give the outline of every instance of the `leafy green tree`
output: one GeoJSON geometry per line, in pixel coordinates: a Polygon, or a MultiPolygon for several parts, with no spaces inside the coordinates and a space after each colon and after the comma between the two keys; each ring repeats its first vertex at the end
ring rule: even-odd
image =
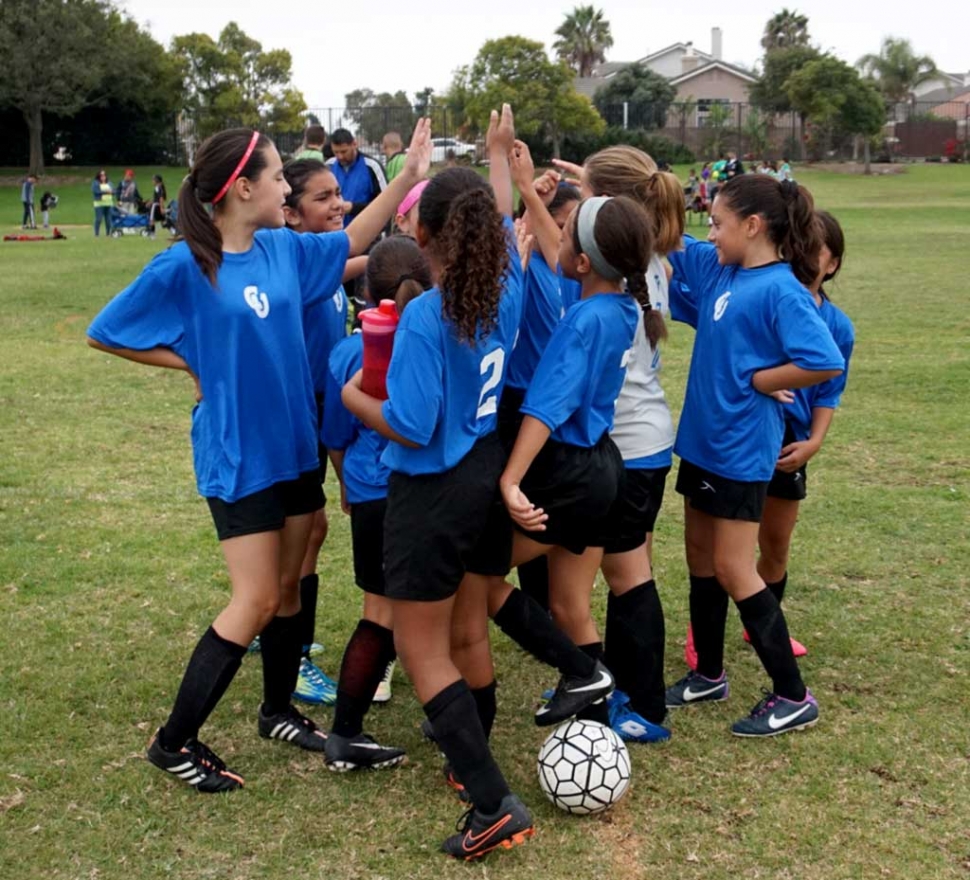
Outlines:
{"type": "Polygon", "coordinates": [[[785,85],[789,77],[810,62],[820,57],[821,53],[816,48],[809,46],[802,46],[785,49],[772,50],[764,56],[761,74],[757,82],[752,85],[749,94],[750,101],[764,111],[774,113],[786,113],[793,109],[785,85]]]}
{"type": "Polygon", "coordinates": [[[762,46],[766,52],[797,47],[805,47],[809,45],[808,18],[794,11],[783,8],[780,12],[775,14],[766,24],[761,41],[762,46]]]}
{"type": "MultiPolygon", "coordinates": [[[[605,119],[609,108],[626,103],[637,106],[637,112],[633,115],[637,123],[636,127],[647,129],[656,129],[665,127],[668,109],[676,96],[676,90],[665,77],[645,67],[634,64],[620,70],[595,92],[594,103],[605,119]]],[[[610,124],[617,124],[618,120],[609,118],[610,124]]]]}
{"type": "Polygon", "coordinates": [[[605,18],[603,11],[595,9],[593,5],[575,7],[555,32],[558,38],[553,44],[553,48],[559,60],[565,63],[581,77],[589,77],[595,65],[605,61],[605,52],[614,44],[609,23],[605,18]]]}
{"type": "Polygon", "coordinates": [[[563,64],[550,61],[542,44],[522,37],[510,36],[485,42],[471,65],[456,72],[449,95],[455,107],[461,105],[466,129],[479,132],[486,129],[490,111],[508,102],[515,112],[517,134],[527,137],[540,135],[552,139],[554,155],[557,155],[563,134],[574,131],[602,132],[606,125],[590,102],[574,90],[572,71],[563,64]]]}
{"type": "Polygon", "coordinates": [[[730,125],[734,115],[730,103],[715,102],[711,104],[701,127],[706,131],[705,147],[709,155],[718,156],[726,150],[728,142],[730,125]]]}
{"type": "Polygon", "coordinates": [[[346,94],[347,115],[356,127],[356,135],[367,142],[378,143],[388,130],[397,130],[407,142],[413,129],[416,116],[411,102],[406,93],[400,90],[395,93],[374,93],[370,88],[361,88],[346,94]]]}
{"type": "Polygon", "coordinates": [[[742,131],[748,150],[759,157],[763,157],[768,150],[769,142],[769,118],[755,108],[750,108],[742,125],[742,131]]]}
{"type": "Polygon", "coordinates": [[[175,37],[172,42],[172,53],[181,63],[184,82],[184,107],[194,121],[198,134],[204,137],[230,125],[260,127],[270,134],[297,132],[303,129],[306,105],[302,94],[291,85],[292,57],[286,49],[264,51],[260,43],[243,32],[235,22],[230,22],[221,32],[217,42],[205,34],[194,33],[175,37]]]}
{"type": "Polygon", "coordinates": [[[22,114],[28,128],[30,170],[37,175],[45,170],[42,143],[44,113],[70,116],[102,99],[99,92],[112,61],[109,44],[111,7],[101,0],[1,0],[0,5],[0,56],[3,60],[3,73],[0,77],[0,105],[16,108],[22,114]]]}
{"type": "Polygon", "coordinates": [[[829,136],[835,134],[860,135],[866,138],[866,173],[869,173],[868,147],[869,139],[879,133],[885,120],[885,104],[878,91],[869,83],[863,80],[856,69],[834,56],[825,55],[809,63],[789,78],[787,88],[793,107],[829,136]]]}
{"type": "Polygon", "coordinates": [[[939,76],[939,71],[932,57],[916,55],[909,40],[886,37],[878,54],[867,54],[859,60],[858,65],[866,75],[870,77],[888,101],[894,103],[909,101],[916,86],[939,76]]]}

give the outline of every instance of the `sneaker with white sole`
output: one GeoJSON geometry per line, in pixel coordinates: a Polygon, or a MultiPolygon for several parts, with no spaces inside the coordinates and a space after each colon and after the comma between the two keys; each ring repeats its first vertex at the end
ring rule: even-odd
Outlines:
{"type": "Polygon", "coordinates": [[[663,726],[649,721],[638,713],[631,707],[629,698],[623,691],[615,690],[607,699],[609,711],[610,726],[614,732],[626,742],[655,743],[669,740],[671,736],[670,730],[663,726]]]}
{"type": "Polygon", "coordinates": [[[614,689],[615,683],[612,675],[601,661],[596,661],[592,675],[585,677],[572,677],[562,676],[551,699],[534,713],[536,726],[551,726],[574,716],[588,706],[603,699],[614,689]]]}
{"type": "Polygon", "coordinates": [[[300,667],[296,687],[293,693],[293,698],[307,704],[318,705],[332,705],[336,703],[337,690],[336,683],[324,673],[308,657],[301,657],[300,667]]]}
{"type": "Polygon", "coordinates": [[[272,715],[266,715],[262,706],[259,711],[258,722],[258,732],[261,737],[290,743],[310,752],[323,752],[326,746],[327,736],[312,720],[304,716],[291,705],[285,712],[272,715]]]}
{"type": "Polygon", "coordinates": [[[714,702],[726,700],[729,695],[729,686],[725,671],[718,679],[709,679],[691,670],[687,675],[666,690],[665,701],[667,708],[677,708],[703,702],[714,702]]]}
{"type": "Polygon", "coordinates": [[[765,697],[752,709],[750,715],[732,724],[732,734],[741,737],[769,737],[814,726],[819,718],[818,704],[811,692],[806,689],[806,697],[801,701],[794,701],[764,690],[765,697]]]}
{"type": "Polygon", "coordinates": [[[384,674],[375,691],[372,702],[377,703],[385,703],[390,701],[392,697],[392,679],[395,663],[395,661],[391,661],[386,668],[384,674]]]}
{"type": "Polygon", "coordinates": [[[325,761],[329,769],[335,772],[344,772],[365,769],[390,769],[406,761],[406,752],[399,748],[382,746],[371,737],[362,733],[352,737],[341,736],[331,732],[327,739],[325,751],[325,761]]]}
{"type": "Polygon", "coordinates": [[[244,778],[227,768],[226,764],[210,749],[196,739],[189,740],[179,751],[170,752],[162,747],[158,733],[156,733],[149,745],[146,758],[155,766],[166,771],[202,793],[220,793],[238,789],[244,786],[244,778]]]}

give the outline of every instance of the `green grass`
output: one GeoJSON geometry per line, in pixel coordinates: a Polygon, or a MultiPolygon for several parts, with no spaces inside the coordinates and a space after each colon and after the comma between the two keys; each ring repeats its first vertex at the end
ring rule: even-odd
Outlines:
{"type": "MultiPolygon", "coordinates": [[[[915,166],[901,176],[864,178],[809,170],[799,176],[847,228],[845,270],[830,291],[855,321],[858,341],[847,393],[826,447],[812,465],[811,488],[796,535],[787,608],[792,631],[811,648],[802,670],[822,705],[821,723],[809,733],[766,742],[738,741],[727,726],[754,703],[765,680],[732,615],[726,655],[734,692],[730,702],[676,714],[669,746],[632,748],[634,784],[623,804],[602,818],[574,819],[546,803],[535,780],[535,756],[543,737],[530,720],[537,693],[555,677],[494,635],[500,690],[494,749],[513,786],[534,810],[540,832],[530,845],[472,868],[447,862],[434,850],[461,811],[441,782],[438,755],[420,740],[420,709],[400,671],[391,705],[373,710],[368,724],[377,736],[409,748],[411,763],[397,772],[350,777],[327,774],[319,760],[258,739],[254,726],[261,681],[258,661],[249,660],[208,726],[206,737],[250,782],[239,796],[204,798],[175,786],[141,759],[150,732],[164,719],[189,651],[226,599],[228,581],[205,506],[195,495],[188,438],[192,386],[184,375],[144,368],[95,353],[83,345],[85,327],[102,304],[127,283],[165,242],[91,240],[86,168],[77,183],[58,186],[69,241],[0,245],[3,355],[0,373],[0,557],[0,876],[7,878],[255,878],[300,876],[346,878],[578,877],[753,878],[958,878],[970,871],[970,756],[968,535],[970,339],[965,259],[970,232],[970,168],[915,166]]],[[[332,507],[331,533],[323,553],[318,638],[328,646],[324,667],[332,674],[359,612],[360,595],[352,584],[348,521],[332,507]]],[[[658,526],[655,555],[668,626],[667,676],[679,676],[687,612],[681,512],[671,490],[658,526]]],[[[674,324],[665,357],[666,389],[679,408],[692,334],[674,324]]],[[[17,232],[19,190],[0,186],[2,232],[17,232]]],[[[167,169],[170,192],[182,173],[167,169]]],[[[326,724],[331,711],[311,711],[326,724]]]]}

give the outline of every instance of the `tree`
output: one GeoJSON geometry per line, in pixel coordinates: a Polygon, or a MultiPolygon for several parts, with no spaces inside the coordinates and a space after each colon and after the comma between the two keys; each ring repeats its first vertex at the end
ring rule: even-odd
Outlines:
{"type": "Polygon", "coordinates": [[[260,127],[272,135],[303,130],[306,105],[302,94],[290,85],[292,58],[286,49],[264,51],[260,43],[243,32],[235,22],[230,22],[222,31],[217,42],[205,34],[196,33],[175,37],[172,42],[172,53],[181,62],[185,86],[184,107],[193,119],[198,133],[203,137],[230,125],[260,127]]]}
{"type": "Polygon", "coordinates": [[[357,136],[368,142],[378,143],[388,130],[397,130],[407,143],[413,130],[416,116],[411,102],[406,93],[400,90],[395,93],[374,93],[370,88],[361,88],[346,94],[347,114],[357,128],[357,136]]]}
{"type": "Polygon", "coordinates": [[[795,110],[806,117],[828,137],[834,134],[863,135],[866,139],[866,173],[869,173],[868,140],[880,132],[885,119],[885,105],[877,90],[869,83],[864,81],[856,69],[833,56],[825,55],[809,63],[790,77],[786,87],[795,110]]]}
{"type": "Polygon", "coordinates": [[[552,44],[558,59],[564,62],[581,77],[589,77],[595,64],[605,62],[605,51],[614,45],[609,23],[604,17],[603,10],[596,10],[593,5],[576,7],[555,32],[559,38],[552,44]]]}
{"type": "Polygon", "coordinates": [[[732,109],[730,103],[716,102],[710,104],[708,112],[701,126],[708,132],[705,141],[706,149],[709,155],[716,156],[723,154],[727,146],[728,128],[733,116],[732,109]]]}
{"type": "Polygon", "coordinates": [[[111,7],[101,0],[1,0],[0,5],[0,55],[5,70],[0,78],[0,104],[16,108],[23,116],[28,129],[30,171],[35,174],[43,173],[44,163],[42,144],[44,113],[70,116],[101,99],[100,88],[104,81],[111,58],[102,49],[109,41],[111,7]]]}
{"type": "Polygon", "coordinates": [[[574,90],[572,71],[563,64],[550,62],[541,43],[515,35],[485,42],[471,66],[457,70],[449,94],[449,102],[462,111],[466,130],[483,131],[487,125],[490,111],[508,102],[515,110],[516,130],[520,136],[543,136],[552,139],[554,152],[557,156],[562,134],[574,131],[602,132],[606,125],[590,102],[574,90]]]}
{"type": "Polygon", "coordinates": [[[608,108],[625,103],[636,106],[635,120],[638,128],[651,129],[663,128],[666,124],[667,112],[676,95],[676,90],[665,77],[645,67],[634,64],[620,70],[595,92],[594,99],[595,106],[610,124],[620,124],[616,119],[607,116],[608,108]]]}
{"type": "Polygon", "coordinates": [[[928,56],[917,56],[909,40],[886,37],[878,54],[867,54],[859,60],[858,65],[864,73],[871,78],[888,101],[894,103],[909,101],[915,88],[922,83],[934,79],[940,74],[934,60],[928,56]]]}
{"type": "Polygon", "coordinates": [[[761,43],[766,52],[797,47],[805,47],[809,45],[808,18],[794,11],[783,8],[781,12],[775,14],[766,24],[761,43]]]}

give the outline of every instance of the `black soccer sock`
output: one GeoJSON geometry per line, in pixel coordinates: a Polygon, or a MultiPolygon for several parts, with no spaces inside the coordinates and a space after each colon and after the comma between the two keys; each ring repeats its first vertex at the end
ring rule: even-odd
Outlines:
{"type": "MultiPolygon", "coordinates": [[[[601,699],[595,703],[591,704],[575,715],[578,720],[590,720],[609,726],[609,710],[605,699],[601,699]]],[[[594,661],[602,661],[604,657],[603,642],[595,642],[580,646],[581,650],[594,661]]]]}
{"type": "Polygon", "coordinates": [[[264,629],[261,635],[261,653],[264,677],[264,715],[274,715],[286,711],[291,703],[291,697],[297,682],[302,653],[301,634],[302,621],[300,613],[287,617],[275,616],[264,629]]]}
{"type": "Polygon", "coordinates": [[[304,654],[308,655],[309,649],[314,642],[316,613],[318,600],[319,576],[315,573],[302,577],[299,586],[301,609],[299,613],[301,621],[301,644],[304,654]]]}
{"type": "Polygon", "coordinates": [[[773,683],[773,692],[790,700],[799,701],[805,699],[806,689],[791,647],[789,634],[785,618],[776,598],[770,590],[764,589],[736,604],[743,624],[751,639],[751,643],[773,683]]]}
{"type": "Polygon", "coordinates": [[[787,570],[779,581],[767,583],[765,584],[775,597],[779,604],[783,601],[788,579],[788,575],[787,570]]]}
{"type": "Polygon", "coordinates": [[[665,624],[662,606],[654,579],[650,580],[619,596],[609,594],[607,602],[606,656],[607,665],[616,678],[618,688],[629,696],[632,709],[651,723],[661,724],[666,714],[663,667],[665,646],[665,624]]]}
{"type": "Polygon", "coordinates": [[[362,733],[363,719],[369,708],[376,689],[383,676],[387,666],[396,656],[392,631],[369,620],[361,619],[346,647],[340,671],[332,731],[340,736],[352,737],[362,733]]]}
{"type": "Polygon", "coordinates": [[[177,751],[190,739],[197,737],[199,730],[224,694],[240,666],[247,649],[223,638],[210,626],[199,641],[187,665],[171,714],[160,733],[161,746],[168,751],[177,751]]]}
{"type": "Polygon", "coordinates": [[[572,677],[587,677],[593,674],[595,663],[569,639],[567,635],[557,627],[550,616],[539,606],[537,602],[521,590],[513,589],[498,612],[493,617],[494,622],[511,639],[539,660],[557,669],[564,675],[572,677]]]}
{"type": "Polygon", "coordinates": [[[723,660],[725,629],[729,598],[715,577],[698,577],[691,574],[689,599],[690,617],[695,647],[698,657],[697,672],[710,679],[718,679],[725,669],[723,660]]]}
{"type": "Polygon", "coordinates": [[[422,707],[432,726],[437,743],[457,777],[466,788],[476,809],[487,814],[493,813],[498,809],[503,798],[510,794],[510,790],[491,753],[476,707],[475,699],[464,680],[459,680],[440,691],[422,707]]]}
{"type": "Polygon", "coordinates": [[[497,711],[496,691],[497,683],[493,679],[491,683],[481,688],[471,689],[471,693],[475,701],[479,716],[486,739],[489,739],[497,711]]]}
{"type": "Polygon", "coordinates": [[[548,561],[546,556],[540,556],[517,567],[517,571],[520,587],[526,594],[532,597],[543,610],[548,611],[549,607],[549,586],[548,561]]]}

